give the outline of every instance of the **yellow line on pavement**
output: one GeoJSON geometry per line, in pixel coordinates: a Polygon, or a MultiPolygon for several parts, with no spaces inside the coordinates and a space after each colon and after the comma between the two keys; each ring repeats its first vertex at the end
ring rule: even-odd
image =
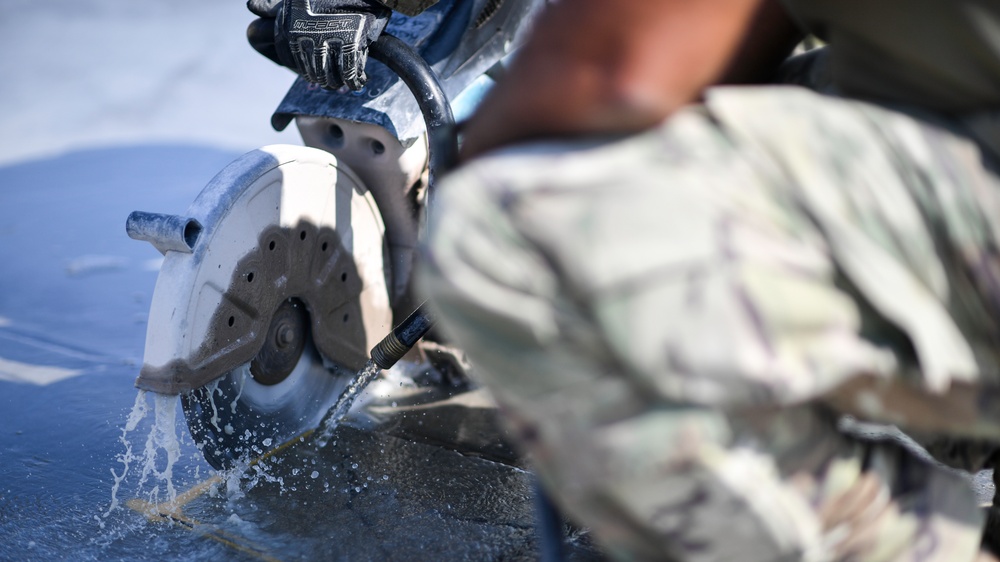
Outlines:
{"type": "MultiPolygon", "coordinates": [[[[171,502],[155,503],[136,498],[127,501],[125,506],[143,515],[150,521],[155,523],[168,522],[199,533],[204,536],[238,551],[269,562],[280,562],[278,559],[268,554],[265,549],[256,546],[242,537],[217,529],[211,529],[194,519],[187,516],[183,513],[184,506],[204,494],[213,486],[222,482],[220,474],[216,474],[180,494],[171,502]]],[[[253,466],[306,439],[315,431],[311,429],[289,440],[258,458],[251,461],[248,466],[253,466]]]]}
{"type": "Polygon", "coordinates": [[[169,522],[191,531],[197,532],[203,536],[238,551],[267,562],[282,562],[277,558],[273,557],[262,548],[255,545],[243,537],[229,533],[220,529],[207,527],[198,521],[181,513],[173,502],[157,504],[136,498],[125,503],[128,507],[145,516],[152,522],[169,522]]]}

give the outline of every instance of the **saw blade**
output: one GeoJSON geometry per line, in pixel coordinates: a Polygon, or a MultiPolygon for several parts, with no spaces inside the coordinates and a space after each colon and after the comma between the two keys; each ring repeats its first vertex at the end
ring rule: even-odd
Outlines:
{"type": "Polygon", "coordinates": [[[312,342],[307,342],[296,364],[286,378],[275,384],[262,384],[252,376],[250,362],[239,366],[212,383],[182,395],[182,404],[190,431],[210,465],[217,469],[227,469],[260,456],[277,446],[317,426],[327,411],[350,379],[350,373],[327,368],[312,342]]]}

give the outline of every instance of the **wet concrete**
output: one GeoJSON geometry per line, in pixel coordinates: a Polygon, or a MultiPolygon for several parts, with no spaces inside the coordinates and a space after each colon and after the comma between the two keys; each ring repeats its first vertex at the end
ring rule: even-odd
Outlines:
{"type": "MultiPolygon", "coordinates": [[[[206,485],[203,491],[180,506],[161,506],[158,512],[176,525],[192,525],[211,540],[231,542],[230,549],[261,559],[446,560],[538,560],[538,542],[535,534],[531,476],[515,467],[384,434],[341,425],[328,447],[318,451],[313,440],[307,437],[263,461],[247,473],[266,472],[239,500],[228,499],[223,483],[206,485]]],[[[600,555],[580,534],[571,532],[568,540],[569,560],[600,560],[600,555]]],[[[149,509],[144,504],[132,504],[135,509],[149,509]]]]}
{"type": "MultiPolygon", "coordinates": [[[[312,431],[264,456],[261,460],[223,477],[214,476],[191,487],[177,502],[157,505],[135,500],[128,506],[158,523],[189,529],[236,552],[263,560],[316,559],[387,560],[537,560],[539,556],[533,477],[508,443],[490,398],[474,385],[440,379],[438,371],[426,367],[415,373],[413,367],[385,372],[361,395],[363,400],[334,432],[324,447],[312,431]],[[226,481],[240,475],[238,489],[226,481]]],[[[566,524],[565,550],[568,560],[604,560],[585,532],[566,524]]]]}

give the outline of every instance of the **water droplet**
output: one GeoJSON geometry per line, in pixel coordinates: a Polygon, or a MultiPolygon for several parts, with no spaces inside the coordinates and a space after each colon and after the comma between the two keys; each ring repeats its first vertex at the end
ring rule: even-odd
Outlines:
{"type": "Polygon", "coordinates": [[[310,476],[313,480],[314,479],[318,478],[319,474],[319,472],[314,470],[311,474],[310,476]]]}
{"type": "Polygon", "coordinates": [[[389,476],[386,474],[385,473],[382,477],[382,479],[386,481],[389,480],[389,476]]]}
{"type": "Polygon", "coordinates": [[[361,490],[361,488],[359,487],[355,487],[354,490],[359,493],[361,490]]]}
{"type": "Polygon", "coordinates": [[[271,438],[267,438],[263,440],[262,443],[265,446],[269,446],[272,444],[273,440],[271,438]]]}
{"type": "Polygon", "coordinates": [[[352,469],[356,469],[358,468],[358,464],[356,463],[352,463],[352,469]]]}

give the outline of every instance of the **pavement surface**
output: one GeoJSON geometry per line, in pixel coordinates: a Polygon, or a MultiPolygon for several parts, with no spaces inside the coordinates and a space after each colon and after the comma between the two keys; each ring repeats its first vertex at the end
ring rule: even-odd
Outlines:
{"type": "MultiPolygon", "coordinates": [[[[134,386],[147,329],[146,316],[161,256],[150,245],[126,238],[123,219],[134,209],[182,213],[204,184],[238,154],[198,147],[142,146],[86,151],[0,168],[0,428],[0,560],[123,560],[184,559],[519,560],[538,559],[531,479],[496,427],[494,410],[482,393],[456,385],[426,386],[398,378],[374,383],[359,412],[338,429],[331,444],[319,452],[309,438],[292,444],[239,475],[215,475],[191,441],[176,402],[167,400],[180,455],[169,481],[179,493],[177,502],[165,504],[167,482],[154,473],[165,470],[165,450],[154,448],[153,474],[141,477],[142,452],[154,430],[152,412],[122,439],[122,429],[137,397],[134,386]],[[121,476],[126,441],[136,455],[118,493],[122,506],[109,512],[115,475],[121,476]]],[[[568,554],[573,561],[601,558],[580,532],[568,532],[568,554]]]]}
{"type": "Polygon", "coordinates": [[[259,56],[246,44],[245,29],[254,16],[245,8],[245,1],[157,0],[126,2],[119,0],[4,0],[0,5],[0,78],[0,165],[53,156],[75,150],[150,142],[214,146],[242,153],[265,144],[299,142],[294,130],[278,133],[271,129],[268,118],[294,80],[294,74],[259,56]]]}
{"type": "MultiPolygon", "coordinates": [[[[155,505],[134,499],[128,506],[154,520],[190,530],[250,558],[265,560],[537,560],[539,556],[531,475],[517,467],[382,433],[342,425],[330,445],[320,450],[309,437],[292,443],[248,469],[237,500],[227,493],[225,480],[214,476],[182,494],[177,502],[155,505]]],[[[567,531],[567,560],[602,560],[601,555],[580,532],[567,531]]]]}

